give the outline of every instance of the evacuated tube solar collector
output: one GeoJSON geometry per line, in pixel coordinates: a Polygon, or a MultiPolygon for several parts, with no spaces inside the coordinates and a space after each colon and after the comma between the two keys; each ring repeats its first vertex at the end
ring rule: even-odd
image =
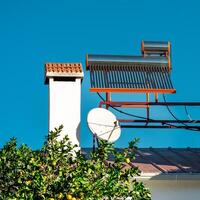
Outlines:
{"type": "Polygon", "coordinates": [[[150,42],[142,41],[141,49],[142,53],[142,56],[108,55],[87,55],[86,60],[86,69],[90,71],[91,92],[104,92],[108,93],[113,92],[124,92],[147,93],[175,93],[176,91],[173,87],[170,77],[171,66],[170,59],[170,42],[150,42]]]}

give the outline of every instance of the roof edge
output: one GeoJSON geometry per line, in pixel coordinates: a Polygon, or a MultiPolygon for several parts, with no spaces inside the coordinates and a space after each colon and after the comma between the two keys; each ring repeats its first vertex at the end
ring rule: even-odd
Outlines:
{"type": "Polygon", "coordinates": [[[141,176],[136,177],[137,180],[144,181],[156,181],[160,180],[165,181],[169,180],[174,181],[172,180],[177,181],[177,180],[186,181],[200,181],[200,173],[141,173],[141,176]]]}

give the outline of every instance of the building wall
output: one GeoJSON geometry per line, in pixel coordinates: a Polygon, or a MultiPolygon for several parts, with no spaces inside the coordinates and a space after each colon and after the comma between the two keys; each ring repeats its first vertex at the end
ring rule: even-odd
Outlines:
{"type": "Polygon", "coordinates": [[[200,199],[200,181],[184,180],[159,180],[150,180],[145,182],[146,186],[150,188],[152,195],[152,200],[196,200],[200,199]]]}
{"type": "Polygon", "coordinates": [[[74,144],[78,144],[79,146],[80,122],[80,113],[81,91],[81,80],[79,79],[75,79],[74,81],[71,79],[63,81],[54,81],[52,77],[49,80],[49,131],[54,129],[56,127],[60,126],[61,124],[64,125],[64,128],[59,139],[63,138],[63,136],[67,134],[72,142],[74,144]]]}

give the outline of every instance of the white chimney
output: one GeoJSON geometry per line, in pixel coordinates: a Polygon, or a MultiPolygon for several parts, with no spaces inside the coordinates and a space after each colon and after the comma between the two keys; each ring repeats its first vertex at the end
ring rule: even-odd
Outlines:
{"type": "Polygon", "coordinates": [[[76,144],[80,147],[80,125],[81,103],[81,83],[84,75],[83,74],[82,65],[79,63],[46,63],[45,66],[45,83],[49,85],[49,131],[54,130],[54,128],[63,125],[64,127],[61,134],[59,139],[61,139],[67,134],[72,143],[72,144],[76,144]]]}

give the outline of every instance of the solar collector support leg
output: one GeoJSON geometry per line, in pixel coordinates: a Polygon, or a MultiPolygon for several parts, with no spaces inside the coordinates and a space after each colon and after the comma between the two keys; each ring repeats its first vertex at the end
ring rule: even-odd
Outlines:
{"type": "Polygon", "coordinates": [[[155,93],[155,102],[158,102],[158,93],[155,93]]]}
{"type": "MultiPolygon", "coordinates": [[[[109,102],[111,101],[111,94],[110,93],[106,93],[106,101],[109,102]]],[[[106,104],[106,109],[108,109],[109,108],[109,104],[106,104]]]]}
{"type": "MultiPolygon", "coordinates": [[[[150,107],[151,106],[147,105],[147,120],[149,120],[150,114],[150,107]]],[[[150,99],[150,94],[148,92],[146,95],[146,100],[148,104],[150,99]]],[[[147,121],[147,123],[148,123],[148,122],[147,121]]]]}

